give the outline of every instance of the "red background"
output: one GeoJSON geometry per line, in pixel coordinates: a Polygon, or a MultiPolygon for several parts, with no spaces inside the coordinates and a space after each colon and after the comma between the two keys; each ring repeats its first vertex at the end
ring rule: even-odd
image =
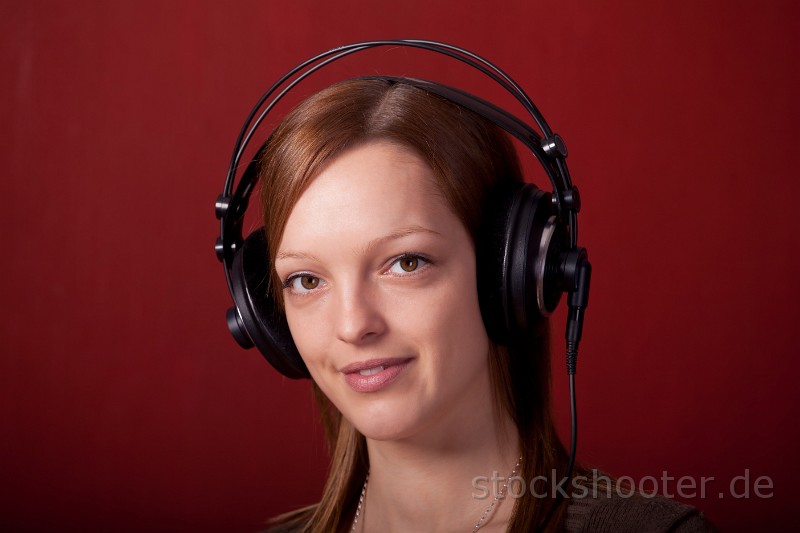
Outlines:
{"type": "MultiPolygon", "coordinates": [[[[233,142],[246,113],[266,86],[296,63],[328,47],[369,38],[426,37],[461,44],[499,63],[528,90],[553,127],[568,140],[572,176],[582,190],[581,242],[589,248],[594,267],[593,288],[579,370],[580,459],[619,475],[715,476],[709,496],[689,500],[725,530],[782,529],[796,516],[790,500],[797,478],[796,374],[798,297],[797,144],[800,11],[793,2],[704,1],[469,2],[401,1],[386,2],[12,1],[0,2],[0,168],[3,198],[0,345],[0,529],[7,531],[252,531],[265,517],[317,499],[327,463],[307,384],[283,380],[256,353],[239,350],[225,329],[224,312],[230,302],[211,246],[218,230],[211,205],[220,190],[233,142]],[[746,471],[774,481],[772,499],[719,497],[730,480],[746,471]]],[[[462,67],[423,52],[383,50],[333,68],[299,91],[298,98],[332,80],[358,73],[413,74],[468,88],[505,105],[505,97],[462,67]]],[[[568,413],[559,343],[556,347],[556,407],[563,427],[568,413]]],[[[555,320],[560,339],[564,313],[555,320]]]]}

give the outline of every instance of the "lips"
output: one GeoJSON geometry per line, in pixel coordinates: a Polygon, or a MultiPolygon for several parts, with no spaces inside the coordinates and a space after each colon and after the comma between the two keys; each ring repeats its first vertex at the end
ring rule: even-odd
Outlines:
{"type": "Polygon", "coordinates": [[[412,358],[390,358],[388,359],[375,359],[351,364],[341,369],[340,370],[349,386],[357,392],[375,392],[386,387],[395,380],[406,369],[412,358]]]}

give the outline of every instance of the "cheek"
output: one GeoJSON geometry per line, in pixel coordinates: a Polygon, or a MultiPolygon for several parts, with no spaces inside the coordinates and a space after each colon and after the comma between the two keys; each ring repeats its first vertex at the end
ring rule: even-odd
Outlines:
{"type": "Polygon", "coordinates": [[[311,306],[300,309],[293,308],[287,302],[286,309],[286,315],[292,337],[302,358],[313,374],[312,367],[317,366],[324,358],[323,348],[330,345],[331,333],[328,329],[331,323],[331,319],[323,316],[319,307],[311,306]]]}
{"type": "Polygon", "coordinates": [[[460,278],[461,282],[445,285],[440,291],[430,294],[425,306],[417,308],[416,313],[410,313],[410,320],[416,321],[418,331],[425,332],[425,338],[447,351],[443,356],[448,357],[452,356],[451,351],[463,356],[466,352],[479,354],[481,358],[488,352],[489,340],[480,313],[476,289],[474,285],[474,277],[466,275],[460,278]]]}

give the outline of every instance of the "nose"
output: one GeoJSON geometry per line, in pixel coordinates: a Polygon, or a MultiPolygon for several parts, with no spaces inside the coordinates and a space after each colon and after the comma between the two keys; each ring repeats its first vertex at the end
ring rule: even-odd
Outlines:
{"type": "Polygon", "coordinates": [[[343,288],[338,296],[340,300],[337,321],[337,339],[349,344],[363,344],[371,342],[382,336],[387,331],[387,324],[381,311],[379,299],[376,288],[360,284],[356,284],[347,288],[343,288]]]}

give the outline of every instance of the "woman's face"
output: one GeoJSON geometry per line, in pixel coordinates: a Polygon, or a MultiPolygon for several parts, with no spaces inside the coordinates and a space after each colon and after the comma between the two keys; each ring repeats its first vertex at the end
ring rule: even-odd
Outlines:
{"type": "Polygon", "coordinates": [[[426,163],[409,149],[384,141],[376,141],[350,149],[330,162],[307,188],[291,212],[274,263],[283,285],[286,313],[293,338],[315,382],[349,421],[366,436],[378,440],[410,438],[433,428],[468,427],[479,412],[491,404],[487,361],[489,344],[478,306],[474,247],[466,229],[445,202],[426,163]]]}

